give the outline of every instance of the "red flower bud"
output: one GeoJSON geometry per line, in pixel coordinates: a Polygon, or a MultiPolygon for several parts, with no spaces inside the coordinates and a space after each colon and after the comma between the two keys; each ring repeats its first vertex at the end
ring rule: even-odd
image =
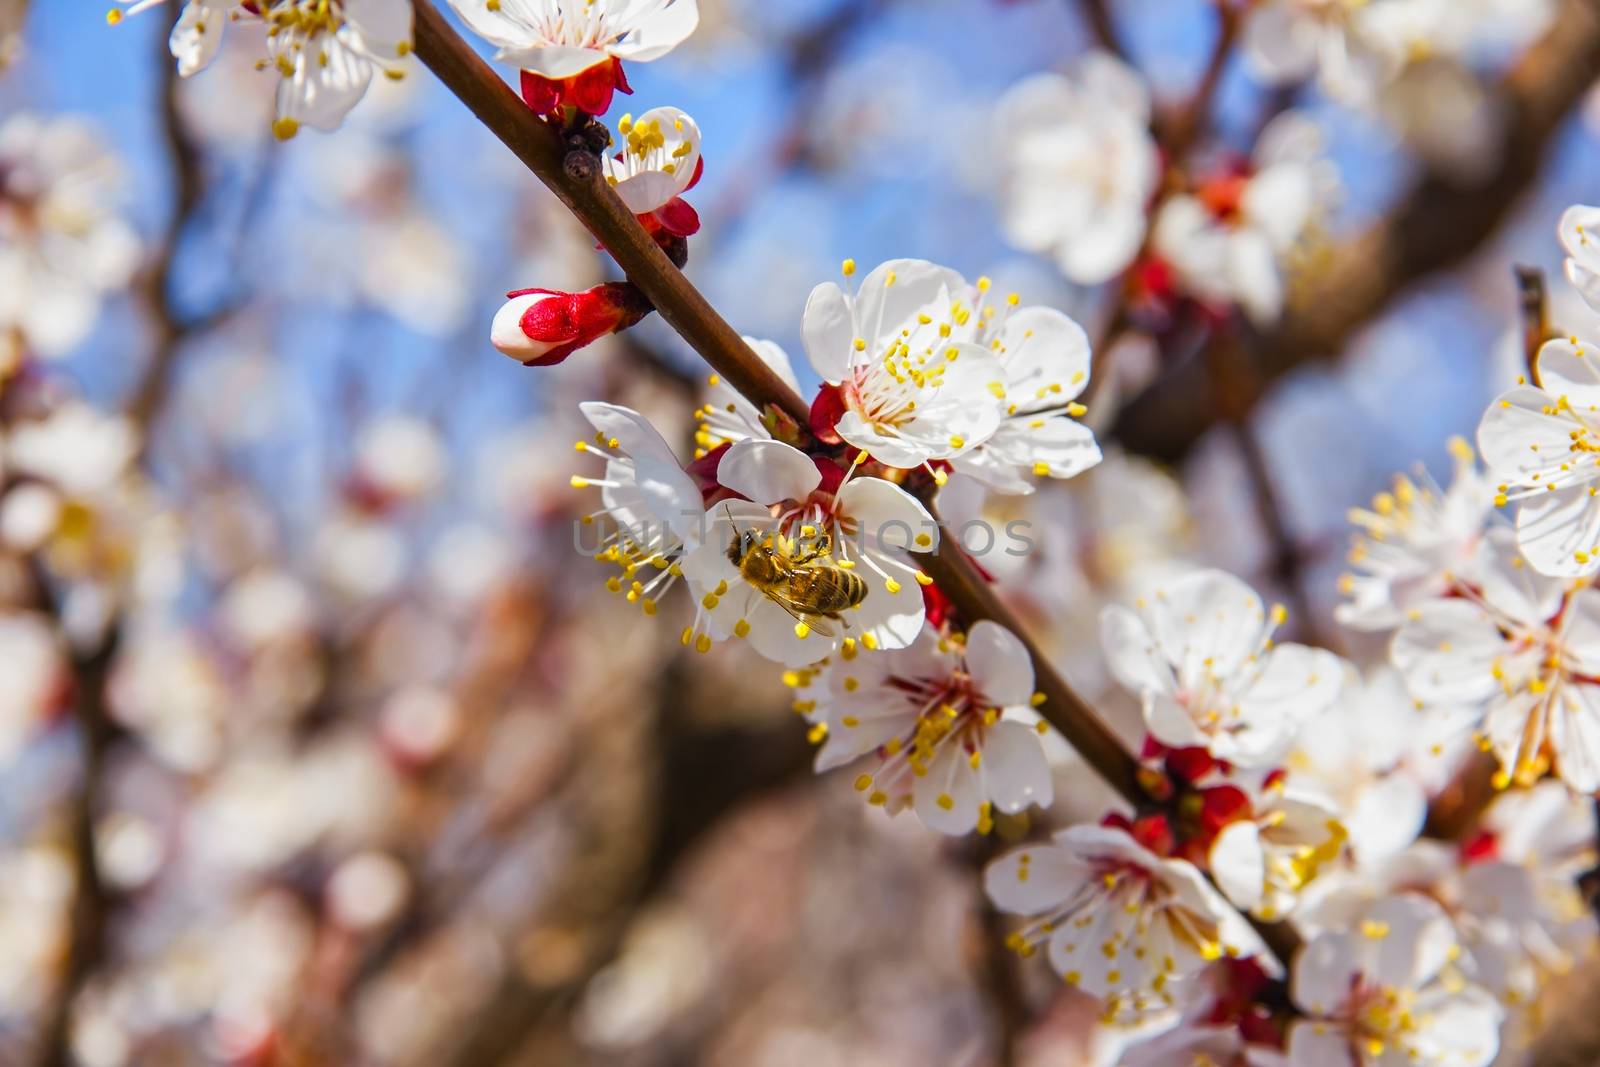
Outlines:
{"type": "Polygon", "coordinates": [[[809,422],[812,433],[824,444],[838,445],[843,441],[833,429],[846,410],[846,405],[840,386],[824,383],[820,388],[810,407],[809,422]]]}
{"type": "Polygon", "coordinates": [[[557,114],[567,105],[590,115],[602,115],[610,108],[614,92],[631,93],[620,60],[611,57],[567,79],[551,79],[526,70],[521,72],[521,92],[524,100],[532,110],[541,115],[557,114]]]}
{"type": "Polygon", "coordinates": [[[1166,756],[1165,763],[1168,773],[1185,783],[1194,784],[1199,782],[1217,766],[1216,761],[1205,748],[1197,747],[1188,747],[1169,751],[1166,756]]]}
{"type": "Polygon", "coordinates": [[[953,621],[956,614],[954,606],[936,585],[921,586],[927,624],[935,629],[940,629],[947,623],[953,621]]]}
{"type": "Polygon", "coordinates": [[[573,352],[604,336],[635,325],[652,307],[632,283],[605,283],[577,294],[543,289],[516,290],[508,294],[508,301],[496,315],[491,330],[491,341],[498,350],[528,366],[549,366],[561,363],[573,352]]]}
{"type": "Polygon", "coordinates": [[[1204,791],[1200,820],[1202,830],[1208,842],[1227,825],[1248,817],[1251,813],[1252,807],[1249,797],[1241,790],[1232,786],[1219,786],[1204,791]]]}
{"type": "Polygon", "coordinates": [[[1493,861],[1499,858],[1497,837],[1492,831],[1482,831],[1461,845],[1459,851],[1462,863],[1469,865],[1493,861]]]}
{"type": "Polygon", "coordinates": [[[1158,856],[1170,856],[1176,844],[1176,837],[1167,817],[1159,812],[1140,817],[1134,821],[1131,832],[1133,837],[1144,847],[1158,856]]]}

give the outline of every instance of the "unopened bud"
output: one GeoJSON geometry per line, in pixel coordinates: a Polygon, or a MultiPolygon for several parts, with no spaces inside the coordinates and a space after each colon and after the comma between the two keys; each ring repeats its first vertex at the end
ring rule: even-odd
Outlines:
{"type": "Polygon", "coordinates": [[[540,289],[514,291],[496,315],[491,328],[491,343],[500,351],[528,366],[551,366],[564,361],[571,353],[604,336],[632,326],[653,308],[635,286],[625,282],[604,284],[576,294],[540,289]]]}

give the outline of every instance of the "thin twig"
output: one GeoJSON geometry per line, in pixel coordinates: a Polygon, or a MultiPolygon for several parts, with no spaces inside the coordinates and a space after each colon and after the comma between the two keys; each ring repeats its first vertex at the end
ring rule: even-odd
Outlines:
{"type": "Polygon", "coordinates": [[[129,402],[129,415],[145,434],[156,421],[169,393],[175,363],[187,331],[173,305],[171,295],[172,280],[180,244],[204,197],[204,184],[197,145],[182,116],[179,100],[179,76],[164,35],[156,35],[162,79],[160,120],[171,168],[174,193],[173,207],[156,256],[144,281],[144,298],[153,319],[156,335],[154,348],[129,402]]]}
{"type": "Polygon", "coordinates": [[[1077,0],[1077,6],[1081,16],[1099,47],[1105,51],[1125,60],[1129,54],[1111,12],[1107,0],[1077,0]]]}
{"type": "Polygon", "coordinates": [[[1525,363],[1530,381],[1538,382],[1537,359],[1539,351],[1551,335],[1548,313],[1547,288],[1543,272],[1537,268],[1518,265],[1512,269],[1517,285],[1519,313],[1522,330],[1525,363]]]}
{"type": "Polygon", "coordinates": [[[1304,556],[1288,523],[1281,495],[1266,455],[1257,436],[1257,430],[1248,420],[1232,424],[1236,443],[1252,488],[1258,514],[1271,546],[1272,557],[1269,563],[1269,573],[1283,588],[1291,602],[1290,618],[1294,620],[1300,637],[1308,643],[1325,646],[1327,642],[1319,639],[1314,613],[1306,590],[1303,570],[1304,556]]]}
{"type": "Polygon", "coordinates": [[[73,1014],[76,1000],[105,956],[111,904],[110,895],[102,879],[95,843],[95,827],[106,760],[115,732],[106,705],[106,685],[118,645],[118,630],[113,627],[92,651],[74,656],[72,664],[73,692],[72,714],[79,733],[80,757],[78,787],[71,803],[69,830],[74,874],[74,885],[66,958],[41,1031],[37,1067],[69,1067],[73,1014]]]}
{"type": "Polygon", "coordinates": [[[1217,34],[1203,74],[1187,105],[1173,118],[1160,140],[1174,164],[1184,159],[1205,132],[1210,120],[1216,95],[1238,39],[1245,15],[1225,0],[1214,0],[1218,24],[1217,34]]]}
{"type": "MultiPolygon", "coordinates": [[[[601,178],[592,154],[570,150],[558,132],[535,116],[442,17],[429,0],[415,0],[416,52],[424,64],[572,210],[674,329],[733,387],[758,406],[776,408],[803,426],[808,423],[808,405],[757,356],[670,260],[601,178]]],[[[944,536],[936,554],[917,556],[931,577],[967,622],[992,619],[1012,630],[1027,646],[1045,702],[1039,711],[1113,788],[1135,805],[1146,799],[1137,783],[1137,762],[1093,710],[1053,667],[949,536],[944,536]]],[[[1261,930],[1275,952],[1290,953],[1299,939],[1285,924],[1261,930]]]]}
{"type": "MultiPolygon", "coordinates": [[[[987,1006],[994,1025],[994,1067],[1014,1067],[1018,1062],[1020,1040],[1030,1020],[1029,1006],[1017,971],[1018,957],[1006,944],[1007,931],[1000,912],[990,905],[980,892],[977,899],[983,942],[976,968],[975,983],[987,1006]]],[[[1002,853],[1002,843],[998,837],[985,837],[974,843],[965,851],[969,865],[980,879],[985,868],[1002,853]]]]}

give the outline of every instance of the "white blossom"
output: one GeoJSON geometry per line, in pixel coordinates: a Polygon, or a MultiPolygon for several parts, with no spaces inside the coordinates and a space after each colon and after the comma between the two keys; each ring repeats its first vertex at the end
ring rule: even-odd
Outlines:
{"type": "MultiPolygon", "coordinates": [[[[771,439],[771,432],[763,421],[762,412],[748,399],[719,376],[714,375],[708,381],[704,402],[696,415],[700,421],[696,433],[697,454],[703,455],[723,445],[749,439],[771,439]]],[[[745,336],[743,340],[756,356],[796,393],[801,393],[788,353],[776,342],[745,336]]]]}
{"type": "Polygon", "coordinates": [[[1485,1067],[1497,1054],[1500,1008],[1489,992],[1468,983],[1450,969],[1459,948],[1449,919],[1436,902],[1408,893],[1381,901],[1357,929],[1324,932],[1300,952],[1293,965],[1291,995],[1307,1018],[1292,1024],[1288,1048],[1288,1067],[1384,1067],[1485,1067]]]}
{"type": "Polygon", "coordinates": [[[1455,461],[1455,476],[1448,490],[1442,490],[1424,475],[1421,484],[1404,475],[1397,475],[1390,490],[1376,494],[1369,509],[1351,509],[1349,519],[1360,530],[1348,558],[1354,572],[1340,578],[1340,589],[1349,599],[1335,611],[1339,623],[1365,632],[1397,627],[1417,605],[1446,594],[1459,583],[1471,583],[1473,562],[1493,507],[1495,491],[1477,467],[1474,453],[1464,440],[1454,437],[1449,445],[1455,461]]]}
{"type": "Polygon", "coordinates": [[[903,648],[918,638],[925,614],[920,584],[930,580],[904,558],[905,550],[930,550],[937,545],[937,526],[925,507],[901,488],[880,478],[856,477],[828,461],[816,461],[787,444],[770,440],[745,440],[730,446],[716,467],[719,485],[737,496],[714,503],[704,514],[703,541],[684,558],[682,568],[700,600],[701,614],[684,635],[702,648],[729,636],[746,638],[761,655],[793,667],[814,663],[850,642],[871,649],[903,648]],[[833,620],[809,614],[751,583],[730,557],[730,546],[744,538],[800,562],[792,565],[844,569],[865,584],[865,598],[833,620]]]}
{"type": "MultiPolygon", "coordinates": [[[[180,74],[186,78],[209,65],[219,50],[227,22],[244,17],[259,19],[267,28],[267,59],[261,64],[275,69],[281,78],[277,91],[274,133],[283,140],[293,136],[302,124],[325,130],[335,130],[364,95],[376,71],[396,80],[404,76],[406,58],[411,54],[412,12],[410,0],[259,0],[248,6],[237,0],[187,0],[168,39],[171,53],[178,61],[180,74]]],[[[120,0],[129,4],[128,13],[138,13],[165,0],[120,0]]]]}
{"type": "Polygon", "coordinates": [[[1478,427],[1478,445],[1492,478],[1499,483],[1496,503],[1518,502],[1516,521],[1518,544],[1530,564],[1542,573],[1560,576],[1590,575],[1600,569],[1600,499],[1595,496],[1600,480],[1600,367],[1595,366],[1595,349],[1574,337],[1548,341],[1537,354],[1535,384],[1520,384],[1492,402],[1478,427]]]}
{"type": "Polygon", "coordinates": [[[1481,592],[1474,597],[1436,600],[1421,606],[1394,637],[1391,656],[1413,696],[1425,703],[1475,705],[1483,710],[1483,735],[1501,763],[1501,782],[1533,783],[1551,766],[1573,789],[1590,794],[1600,788],[1600,648],[1600,592],[1586,586],[1570,591],[1562,580],[1538,574],[1518,554],[1509,531],[1492,531],[1480,550],[1479,577],[1481,592]]]}
{"type": "Polygon", "coordinates": [[[997,108],[998,137],[1004,148],[1001,190],[1003,221],[1008,239],[1019,248],[1050,253],[1068,279],[1081,284],[1097,284],[1114,278],[1131,264],[1145,237],[1149,201],[1161,172],[1159,154],[1149,131],[1151,108],[1149,93],[1138,74],[1109,54],[1093,53],[1083,58],[1069,76],[1041,73],[1010,89],[997,108]]]}
{"type": "Polygon", "coordinates": [[[628,601],[639,604],[646,614],[654,614],[657,602],[683,574],[679,564],[684,555],[701,544],[702,494],[655,428],[637,411],[607,403],[585,402],[579,408],[597,432],[590,441],[578,441],[578,451],[606,460],[602,477],[573,476],[574,488],[600,487],[603,507],[585,517],[586,525],[606,516],[611,528],[602,530],[593,547],[600,559],[617,565],[622,573],[607,583],[616,592],[626,588],[628,601]]]}
{"type": "Polygon", "coordinates": [[[1040,743],[1040,721],[1031,709],[1034,675],[1027,648],[1010,630],[987,620],[977,623],[965,634],[943,634],[928,626],[908,648],[867,656],[853,649],[819,669],[821,677],[806,684],[803,694],[814,698],[805,706],[810,720],[823,725],[824,742],[815,762],[818,773],[847,765],[861,767],[854,784],[871,804],[884,806],[892,813],[912,807],[925,825],[946,834],[990,831],[995,811],[1016,815],[1031,805],[1048,808],[1053,797],[1049,768],[1040,743]]]}
{"type": "Polygon", "coordinates": [[[1157,857],[1120,829],[1081,824],[1058,832],[1051,843],[1015,849],[989,866],[984,885],[993,904],[1005,911],[1030,917],[1030,921],[1008,943],[1025,954],[1044,943],[1051,965],[1069,985],[1107,1000],[1109,1016],[1135,1015],[1174,1004],[1175,987],[1221,957],[1250,955],[1259,947],[1255,935],[1190,862],[1157,857]]]}
{"type": "Polygon", "coordinates": [[[675,107],[657,107],[643,113],[635,119],[626,115],[618,124],[624,141],[621,151],[602,160],[605,180],[635,215],[651,215],[666,207],[698,180],[701,163],[701,134],[698,126],[688,114],[675,107]]]}
{"type": "Polygon", "coordinates": [[[125,473],[138,448],[138,433],[126,417],[103,415],[81,401],[69,401],[42,418],[15,424],[6,443],[6,458],[12,470],[49,483],[67,497],[91,498],[105,492],[125,473]]]}
{"type": "Polygon", "coordinates": [[[451,0],[452,5],[472,30],[497,47],[496,58],[552,80],[570,79],[602,63],[617,60],[641,62],[657,59],[684,41],[698,25],[697,0],[451,0]]]}
{"type": "Polygon", "coordinates": [[[447,468],[447,459],[436,429],[424,420],[410,416],[393,415],[380,419],[363,429],[356,442],[355,475],[364,490],[378,494],[382,499],[406,502],[421,500],[434,492],[443,481],[447,468]]]}
{"type": "Polygon", "coordinates": [[[1285,614],[1276,606],[1270,618],[1255,592],[1238,579],[1217,570],[1192,572],[1153,590],[1130,608],[1109,605],[1101,615],[1102,642],[1110,667],[1120,682],[1142,699],[1145,726],[1156,739],[1172,747],[1201,746],[1218,758],[1242,767],[1270,766],[1285,751],[1301,723],[1327,708],[1337,698],[1342,672],[1340,661],[1332,653],[1295,644],[1274,645],[1270,636],[1285,614]]]}
{"type": "Polygon", "coordinates": [[[1240,173],[1227,173],[1209,180],[1192,193],[1170,196],[1161,207],[1152,242],[1154,251],[1175,268],[1186,291],[1215,306],[1239,305],[1258,325],[1273,322],[1283,309],[1289,260],[1331,193],[1319,132],[1311,120],[1292,112],[1278,117],[1261,135],[1249,165],[1240,173]]]}
{"type": "Polygon", "coordinates": [[[0,769],[4,769],[20,752],[29,738],[52,713],[62,707],[69,691],[69,674],[60,642],[45,618],[32,613],[0,611],[0,769]]]}
{"type": "Polygon", "coordinates": [[[998,357],[983,345],[954,336],[955,327],[969,323],[975,311],[963,300],[968,286],[958,273],[923,260],[885,262],[866,276],[853,298],[832,282],[817,286],[807,302],[801,331],[813,370],[836,391],[837,408],[823,420],[838,436],[889,467],[912,468],[957,457],[988,440],[998,430],[1004,413],[1006,375],[998,357]]]}
{"type": "Polygon", "coordinates": [[[103,298],[128,283],[137,264],[140,247],[135,232],[117,211],[123,168],[84,124],[73,118],[46,119],[21,111],[0,123],[0,377],[20,354],[59,357],[82,342],[95,323],[103,298]]]}
{"type": "Polygon", "coordinates": [[[1060,311],[1040,306],[1019,307],[1016,293],[1002,301],[990,299],[990,280],[982,278],[961,297],[971,314],[953,325],[952,338],[986,346],[1000,361],[1004,406],[1000,424],[988,439],[951,460],[953,468],[1005,493],[1032,493],[1033,487],[1027,476],[1067,479],[1097,464],[1103,458],[1091,430],[1076,420],[1087,411],[1076,399],[1089,384],[1090,343],[1081,326],[1060,311]]]}
{"type": "Polygon", "coordinates": [[[1208,865],[1214,881],[1233,904],[1268,922],[1280,921],[1295,910],[1302,892],[1342,853],[1348,834],[1337,811],[1328,803],[1312,795],[1278,787],[1262,791],[1255,801],[1252,815],[1225,826],[1209,850],[1208,865]]]}
{"type": "Polygon", "coordinates": [[[1567,254],[1565,269],[1567,278],[1593,310],[1600,311],[1600,208],[1576,204],[1564,213],[1559,223],[1558,232],[1567,254]]]}
{"type": "Polygon", "coordinates": [[[1303,724],[1285,761],[1289,787],[1325,798],[1338,811],[1349,836],[1349,849],[1362,867],[1397,854],[1422,832],[1430,796],[1447,785],[1464,753],[1471,747],[1470,731],[1478,716],[1474,707],[1417,706],[1397,672],[1385,666],[1361,676],[1352,667],[1342,684],[1338,702],[1303,724]]]}

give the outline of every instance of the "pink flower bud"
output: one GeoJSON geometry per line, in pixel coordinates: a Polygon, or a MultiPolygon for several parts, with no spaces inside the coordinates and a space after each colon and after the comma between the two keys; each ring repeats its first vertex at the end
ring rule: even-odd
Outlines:
{"type": "Polygon", "coordinates": [[[542,289],[519,290],[508,293],[508,301],[495,316],[491,329],[491,343],[502,352],[528,366],[549,366],[559,364],[575,351],[604,336],[630,327],[652,309],[647,299],[630,283],[607,283],[576,294],[542,289]]]}

